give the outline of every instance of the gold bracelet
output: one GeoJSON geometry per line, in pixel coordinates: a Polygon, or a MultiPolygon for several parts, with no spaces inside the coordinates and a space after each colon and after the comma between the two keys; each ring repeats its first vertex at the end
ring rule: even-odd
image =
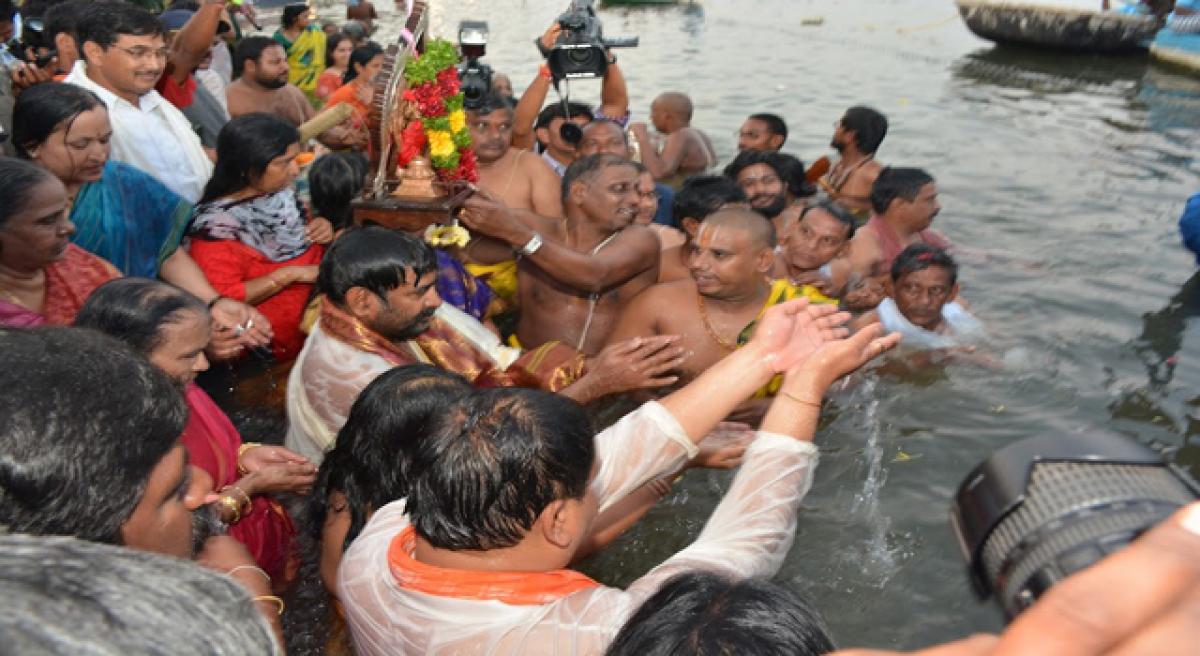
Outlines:
{"type": "Polygon", "coordinates": [[[241,518],[240,504],[230,496],[226,495],[221,495],[219,498],[219,503],[225,508],[229,510],[233,518],[225,523],[231,526],[239,522],[241,518]]]}
{"type": "Polygon", "coordinates": [[[232,577],[236,572],[243,570],[248,570],[256,572],[266,579],[267,583],[271,584],[271,578],[260,566],[248,564],[243,564],[235,567],[228,571],[226,574],[232,577]]]}
{"type": "Polygon", "coordinates": [[[788,399],[802,405],[807,405],[815,408],[819,411],[822,407],[822,402],[816,402],[800,398],[781,390],[777,393],[788,399]]]}
{"type": "Polygon", "coordinates": [[[258,595],[251,599],[255,602],[269,601],[278,605],[278,609],[277,614],[281,616],[284,611],[285,607],[284,601],[279,596],[273,595],[258,595]]]}
{"type": "Polygon", "coordinates": [[[231,489],[240,494],[242,498],[239,509],[241,515],[249,515],[252,510],[252,502],[251,498],[246,492],[236,485],[231,484],[224,487],[219,491],[223,495],[231,489]]]}
{"type": "Polygon", "coordinates": [[[242,465],[241,460],[246,452],[258,447],[263,446],[259,443],[245,442],[238,448],[237,459],[237,471],[239,475],[244,476],[250,472],[242,465]]]}

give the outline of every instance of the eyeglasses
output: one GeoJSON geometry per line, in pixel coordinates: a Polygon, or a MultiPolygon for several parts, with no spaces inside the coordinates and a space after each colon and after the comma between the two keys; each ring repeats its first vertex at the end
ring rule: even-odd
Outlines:
{"type": "Polygon", "coordinates": [[[169,55],[169,50],[166,48],[152,48],[144,46],[139,46],[131,48],[127,48],[113,45],[112,47],[125,53],[136,60],[141,60],[152,59],[165,61],[169,55]]]}

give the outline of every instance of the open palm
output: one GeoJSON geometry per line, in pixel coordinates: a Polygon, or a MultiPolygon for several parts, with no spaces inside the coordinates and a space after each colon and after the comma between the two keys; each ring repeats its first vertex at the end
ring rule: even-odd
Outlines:
{"type": "Polygon", "coordinates": [[[827,342],[844,338],[849,333],[842,325],[851,318],[847,312],[838,312],[836,306],[810,304],[807,299],[797,299],[769,308],[758,324],[750,343],[767,354],[769,364],[777,374],[794,368],[804,363],[827,342]]]}

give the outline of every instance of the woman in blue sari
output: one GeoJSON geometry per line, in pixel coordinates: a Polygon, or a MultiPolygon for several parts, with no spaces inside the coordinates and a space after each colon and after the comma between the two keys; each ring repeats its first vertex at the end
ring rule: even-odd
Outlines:
{"type": "Polygon", "coordinates": [[[109,160],[111,128],[106,107],[96,95],[77,86],[61,83],[42,83],[24,91],[14,109],[12,139],[19,154],[53,173],[66,186],[75,233],[72,240],[76,245],[112,263],[123,275],[163,279],[188,291],[210,305],[215,322],[212,356],[223,358],[237,356],[247,346],[261,346],[270,343],[271,331],[269,321],[249,305],[220,297],[180,243],[191,216],[192,206],[151,175],[127,164],[109,160]]]}

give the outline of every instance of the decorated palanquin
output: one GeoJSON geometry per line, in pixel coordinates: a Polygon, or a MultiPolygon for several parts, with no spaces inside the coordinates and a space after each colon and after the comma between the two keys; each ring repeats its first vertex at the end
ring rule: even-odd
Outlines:
{"type": "Polygon", "coordinates": [[[433,245],[465,245],[469,237],[451,214],[473,190],[472,183],[477,181],[476,161],[467,127],[457,69],[459,55],[454,45],[443,39],[427,39],[428,3],[418,0],[411,3],[406,24],[396,43],[387,48],[383,69],[376,78],[368,124],[372,142],[370,176],[363,198],[353,203],[355,223],[375,223],[416,233],[422,231],[433,245]]]}

